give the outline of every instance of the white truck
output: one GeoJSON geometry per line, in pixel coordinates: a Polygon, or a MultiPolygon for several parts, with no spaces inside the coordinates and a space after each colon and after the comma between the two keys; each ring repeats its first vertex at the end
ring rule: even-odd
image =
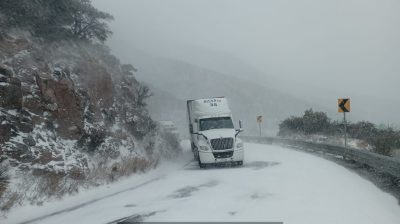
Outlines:
{"type": "Polygon", "coordinates": [[[208,164],[227,163],[231,163],[235,165],[242,165],[244,158],[244,148],[242,140],[238,138],[238,134],[243,131],[241,121],[239,121],[239,129],[235,130],[232,119],[232,114],[226,98],[222,97],[217,97],[208,99],[187,100],[187,106],[189,125],[189,131],[192,151],[193,151],[195,160],[197,160],[201,168],[205,168],[208,164]]]}

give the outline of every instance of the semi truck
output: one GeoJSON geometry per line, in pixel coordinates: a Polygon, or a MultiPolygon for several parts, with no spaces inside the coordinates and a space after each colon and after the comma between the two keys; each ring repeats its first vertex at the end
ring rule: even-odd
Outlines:
{"type": "Polygon", "coordinates": [[[243,132],[241,121],[239,121],[239,128],[235,129],[233,124],[232,113],[229,107],[227,98],[222,97],[216,97],[212,98],[189,100],[187,102],[187,110],[189,125],[189,132],[191,144],[191,148],[193,152],[195,160],[197,160],[201,169],[213,164],[229,163],[235,165],[243,165],[244,155],[244,146],[242,140],[238,137],[239,133],[243,132]]]}

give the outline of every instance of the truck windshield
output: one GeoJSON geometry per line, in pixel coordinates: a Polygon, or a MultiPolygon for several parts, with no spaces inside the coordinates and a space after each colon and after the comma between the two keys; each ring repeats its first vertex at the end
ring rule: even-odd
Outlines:
{"type": "Polygon", "coordinates": [[[232,120],[230,117],[218,117],[216,118],[211,118],[201,119],[200,122],[200,131],[203,131],[213,129],[230,129],[234,128],[232,120]]]}

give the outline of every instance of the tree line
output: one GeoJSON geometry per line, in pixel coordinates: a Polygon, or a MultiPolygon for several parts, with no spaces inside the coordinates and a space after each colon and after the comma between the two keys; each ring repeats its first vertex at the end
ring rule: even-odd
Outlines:
{"type": "MultiPolygon", "coordinates": [[[[301,135],[305,136],[315,134],[319,134],[327,136],[343,136],[344,130],[343,122],[333,121],[329,118],[325,112],[314,111],[311,109],[307,109],[302,116],[292,116],[282,121],[279,125],[279,131],[278,135],[282,137],[289,137],[295,135],[301,135]]],[[[372,148],[374,152],[390,156],[394,149],[400,149],[400,131],[394,129],[390,127],[378,128],[377,125],[367,121],[360,121],[355,123],[347,122],[347,133],[350,138],[358,139],[367,142],[372,148]]]]}
{"type": "Polygon", "coordinates": [[[49,40],[71,39],[72,38],[88,41],[95,41],[104,42],[112,33],[106,22],[114,19],[110,14],[100,11],[93,7],[90,0],[0,0],[0,29],[5,30],[12,28],[19,28],[28,31],[35,36],[49,40]]]}

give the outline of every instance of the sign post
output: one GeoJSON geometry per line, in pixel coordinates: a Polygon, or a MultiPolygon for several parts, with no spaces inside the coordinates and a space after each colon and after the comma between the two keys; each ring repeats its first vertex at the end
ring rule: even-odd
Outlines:
{"type": "Polygon", "coordinates": [[[338,111],[339,113],[343,113],[344,117],[343,121],[344,125],[344,134],[345,142],[344,142],[346,149],[347,147],[347,128],[346,113],[350,112],[350,99],[348,98],[342,98],[338,99],[338,111]]]}
{"type": "Polygon", "coordinates": [[[256,119],[259,126],[259,134],[261,138],[261,130],[262,116],[260,115],[255,117],[257,118],[256,119]]]}
{"type": "Polygon", "coordinates": [[[347,149],[347,125],[346,116],[346,112],[343,113],[344,117],[344,132],[345,140],[344,144],[347,149]]]}

